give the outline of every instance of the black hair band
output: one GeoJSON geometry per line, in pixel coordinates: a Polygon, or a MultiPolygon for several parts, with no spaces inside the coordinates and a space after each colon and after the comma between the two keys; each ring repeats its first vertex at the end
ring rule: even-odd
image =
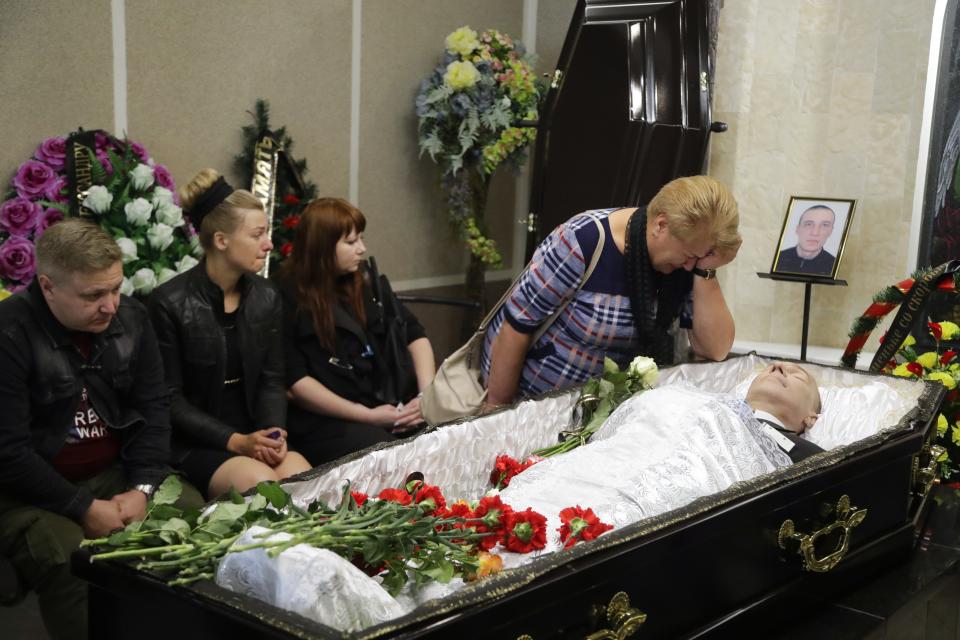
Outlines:
{"type": "Polygon", "coordinates": [[[189,213],[190,218],[195,228],[199,231],[203,218],[219,205],[234,192],[234,189],[221,175],[213,184],[198,197],[189,213]]]}

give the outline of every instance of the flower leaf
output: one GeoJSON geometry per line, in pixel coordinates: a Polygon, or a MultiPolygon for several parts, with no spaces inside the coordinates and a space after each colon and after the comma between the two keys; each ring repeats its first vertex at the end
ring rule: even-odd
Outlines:
{"type": "Polygon", "coordinates": [[[171,505],[179,499],[182,491],[182,485],[179,479],[176,475],[169,475],[164,480],[153,496],[152,501],[155,505],[171,505]]]}
{"type": "Polygon", "coordinates": [[[278,483],[272,482],[262,482],[257,485],[257,493],[265,497],[275,509],[281,509],[287,506],[290,500],[290,496],[282,489],[278,483]]]}

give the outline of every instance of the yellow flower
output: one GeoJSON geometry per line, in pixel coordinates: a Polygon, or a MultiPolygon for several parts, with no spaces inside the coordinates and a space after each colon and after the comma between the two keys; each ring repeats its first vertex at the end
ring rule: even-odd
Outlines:
{"type": "Polygon", "coordinates": [[[6,299],[8,297],[12,295],[9,291],[1,287],[0,288],[0,300],[6,299]]]}
{"type": "Polygon", "coordinates": [[[946,432],[948,425],[948,421],[942,413],[938,415],[936,426],[937,437],[942,437],[946,432]]]}
{"type": "Polygon", "coordinates": [[[951,439],[953,444],[960,445],[960,426],[954,425],[951,432],[951,439]]]}
{"type": "Polygon", "coordinates": [[[461,90],[474,86],[479,79],[480,74],[474,65],[470,62],[453,61],[449,64],[444,78],[445,83],[455,90],[461,90]]]}
{"type": "Polygon", "coordinates": [[[901,349],[916,344],[916,340],[912,335],[908,335],[907,337],[901,345],[900,347],[901,349]]]}
{"type": "Polygon", "coordinates": [[[926,376],[926,379],[938,381],[945,386],[948,390],[952,390],[957,386],[957,382],[949,373],[941,371],[937,371],[931,373],[926,376]]]}
{"type": "Polygon", "coordinates": [[[960,334],[960,326],[952,322],[946,321],[939,323],[942,333],[941,340],[951,340],[956,337],[959,332],[960,334]]]}
{"type": "Polygon", "coordinates": [[[445,42],[447,50],[462,56],[466,56],[479,47],[480,43],[477,37],[477,33],[467,26],[463,26],[448,35],[445,42]]]}
{"type": "Polygon", "coordinates": [[[907,363],[903,363],[894,368],[892,372],[893,375],[901,377],[911,377],[915,375],[915,374],[907,369],[907,363]]]}
{"type": "Polygon", "coordinates": [[[926,369],[933,369],[938,362],[938,354],[935,352],[925,352],[925,353],[917,357],[916,361],[920,364],[926,369]]]}

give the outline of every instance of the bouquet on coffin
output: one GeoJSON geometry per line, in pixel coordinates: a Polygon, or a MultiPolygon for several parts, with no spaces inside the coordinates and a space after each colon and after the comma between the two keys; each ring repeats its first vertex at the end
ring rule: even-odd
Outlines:
{"type": "Polygon", "coordinates": [[[214,579],[224,587],[256,597],[340,629],[357,629],[404,614],[421,600],[441,595],[436,586],[480,579],[504,568],[499,553],[528,554],[545,549],[548,535],[555,535],[563,548],[594,539],[614,527],[599,520],[592,509],[573,504],[559,511],[556,533],[547,531],[547,517],[529,508],[514,508],[496,495],[515,475],[535,462],[571,450],[587,442],[617,405],[636,393],[652,386],[658,375],[655,363],[647,358],[639,358],[624,372],[608,359],[603,376],[584,385],[574,418],[583,426],[561,434],[561,443],[538,451],[522,466],[507,455],[500,455],[490,479],[495,488],[475,501],[448,501],[440,489],[417,480],[396,488],[384,488],[375,498],[352,490],[348,481],[336,507],[318,501],[298,506],[277,483],[261,483],[251,498],[234,493],[205,511],[182,511],[174,506],[180,492],[180,482],[173,476],[166,480],[151,500],[145,519],[107,537],[82,543],[97,550],[90,561],[114,559],[137,560],[137,568],[159,574],[173,586],[214,579]],[[298,589],[306,581],[314,588],[298,589]]]}

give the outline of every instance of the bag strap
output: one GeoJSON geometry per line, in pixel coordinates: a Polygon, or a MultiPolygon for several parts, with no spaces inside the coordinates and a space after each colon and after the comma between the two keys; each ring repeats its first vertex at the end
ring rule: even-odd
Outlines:
{"type": "MultiPolygon", "coordinates": [[[[565,309],[594,271],[597,265],[605,243],[605,233],[601,222],[596,216],[589,214],[598,230],[598,242],[595,248],[588,267],[579,281],[576,289],[538,329],[534,334],[533,342],[538,341],[565,309]]],[[[523,270],[513,281],[496,304],[482,321],[476,333],[485,333],[489,324],[504,305],[518,283],[527,270],[523,270]]]]}

